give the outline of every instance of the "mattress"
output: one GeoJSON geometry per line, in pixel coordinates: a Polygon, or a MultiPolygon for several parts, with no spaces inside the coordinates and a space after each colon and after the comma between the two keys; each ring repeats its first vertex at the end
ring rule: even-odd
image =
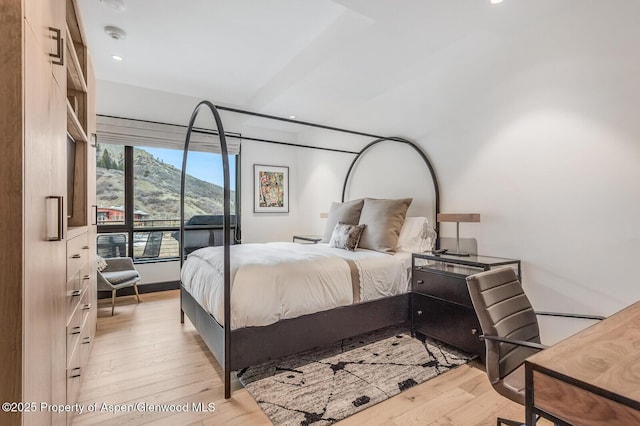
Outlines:
{"type": "MultiPolygon", "coordinates": [[[[326,244],[304,244],[278,242],[274,243],[231,245],[231,329],[269,325],[281,320],[408,292],[411,267],[411,253],[385,254],[373,251],[359,249],[353,252],[331,247],[326,244]]],[[[200,248],[189,255],[182,267],[181,280],[184,287],[220,324],[224,325],[223,276],[223,246],[200,248]]]]}

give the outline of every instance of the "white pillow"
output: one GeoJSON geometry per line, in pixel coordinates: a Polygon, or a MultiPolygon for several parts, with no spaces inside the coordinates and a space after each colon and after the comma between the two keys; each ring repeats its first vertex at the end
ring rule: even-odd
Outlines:
{"type": "Polygon", "coordinates": [[[424,237],[422,233],[424,225],[429,223],[427,217],[407,217],[401,229],[397,245],[397,250],[405,252],[421,252],[423,249],[424,237]]]}
{"type": "Polygon", "coordinates": [[[101,272],[108,266],[106,260],[100,256],[96,254],[97,270],[101,272]]]}

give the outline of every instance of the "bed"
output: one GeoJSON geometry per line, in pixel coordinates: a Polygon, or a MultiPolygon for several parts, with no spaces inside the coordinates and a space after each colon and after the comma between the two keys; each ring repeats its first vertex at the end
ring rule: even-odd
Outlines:
{"type": "MultiPolygon", "coordinates": [[[[271,243],[235,245],[231,249],[231,329],[267,326],[285,319],[290,319],[334,308],[362,303],[378,299],[407,293],[410,279],[411,253],[401,252],[390,255],[371,250],[361,249],[353,251],[330,247],[328,243],[304,244],[284,242],[271,243]]],[[[181,281],[185,289],[219,323],[224,327],[223,278],[223,252],[221,247],[207,247],[196,251],[187,257],[181,272],[181,281]]]]}
{"type": "MultiPolygon", "coordinates": [[[[224,128],[217,107],[204,100],[194,110],[188,127],[183,158],[181,190],[181,223],[184,224],[184,193],[186,163],[193,126],[200,109],[208,109],[215,119],[222,153],[224,184],[223,246],[200,249],[181,259],[181,321],[188,317],[224,371],[225,399],[230,397],[230,373],[252,365],[385,327],[410,322],[411,300],[409,290],[411,263],[411,250],[395,252],[399,228],[404,226],[408,200],[395,200],[394,206],[405,203],[404,214],[394,214],[394,230],[388,230],[383,226],[364,226],[361,240],[365,249],[350,251],[324,244],[310,245],[287,243],[243,244],[230,246],[230,210],[229,169],[224,128]],[[380,243],[375,234],[379,228],[382,232],[395,234],[396,241],[380,243]]],[[[434,170],[426,156],[414,143],[402,138],[377,138],[357,154],[348,170],[338,211],[361,200],[344,201],[346,184],[355,165],[363,153],[379,142],[389,141],[407,144],[417,151],[427,166],[434,183],[436,215],[439,210],[439,192],[434,170]]],[[[384,202],[391,201],[364,198],[361,215],[370,217],[384,202]]],[[[185,241],[183,224],[180,241],[185,241]]],[[[334,244],[335,232],[330,243],[334,244]]]]}

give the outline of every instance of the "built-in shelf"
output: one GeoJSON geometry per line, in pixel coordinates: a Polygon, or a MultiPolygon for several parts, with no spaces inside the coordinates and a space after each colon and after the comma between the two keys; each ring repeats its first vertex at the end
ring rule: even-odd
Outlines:
{"type": "Polygon", "coordinates": [[[86,92],[88,91],[83,69],[77,54],[75,46],[69,29],[67,25],[66,30],[66,34],[68,42],[66,44],[67,70],[67,79],[68,89],[73,89],[77,91],[86,92]]]}
{"type": "Polygon", "coordinates": [[[71,104],[67,99],[67,132],[73,137],[76,142],[80,141],[84,142],[88,142],[88,138],[86,133],[77,116],[71,104]]]}

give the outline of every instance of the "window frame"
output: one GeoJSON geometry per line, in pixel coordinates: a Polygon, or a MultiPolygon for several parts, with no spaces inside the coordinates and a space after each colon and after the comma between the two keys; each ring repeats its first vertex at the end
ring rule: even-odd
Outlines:
{"type": "MultiPolygon", "coordinates": [[[[151,263],[172,261],[179,260],[179,253],[176,257],[156,258],[144,258],[142,259],[134,257],[134,233],[147,232],[166,232],[180,230],[180,226],[166,227],[134,227],[134,220],[135,205],[134,194],[134,150],[135,146],[128,145],[124,145],[124,207],[125,219],[124,224],[97,224],[97,235],[119,233],[127,235],[127,256],[132,258],[135,263],[151,263]]],[[[234,155],[235,159],[235,200],[236,212],[230,216],[236,216],[236,225],[231,227],[231,235],[237,242],[241,242],[241,207],[240,180],[241,172],[240,168],[241,162],[241,153],[234,155]]],[[[199,225],[198,229],[223,229],[223,226],[217,225],[199,225]]]]}

